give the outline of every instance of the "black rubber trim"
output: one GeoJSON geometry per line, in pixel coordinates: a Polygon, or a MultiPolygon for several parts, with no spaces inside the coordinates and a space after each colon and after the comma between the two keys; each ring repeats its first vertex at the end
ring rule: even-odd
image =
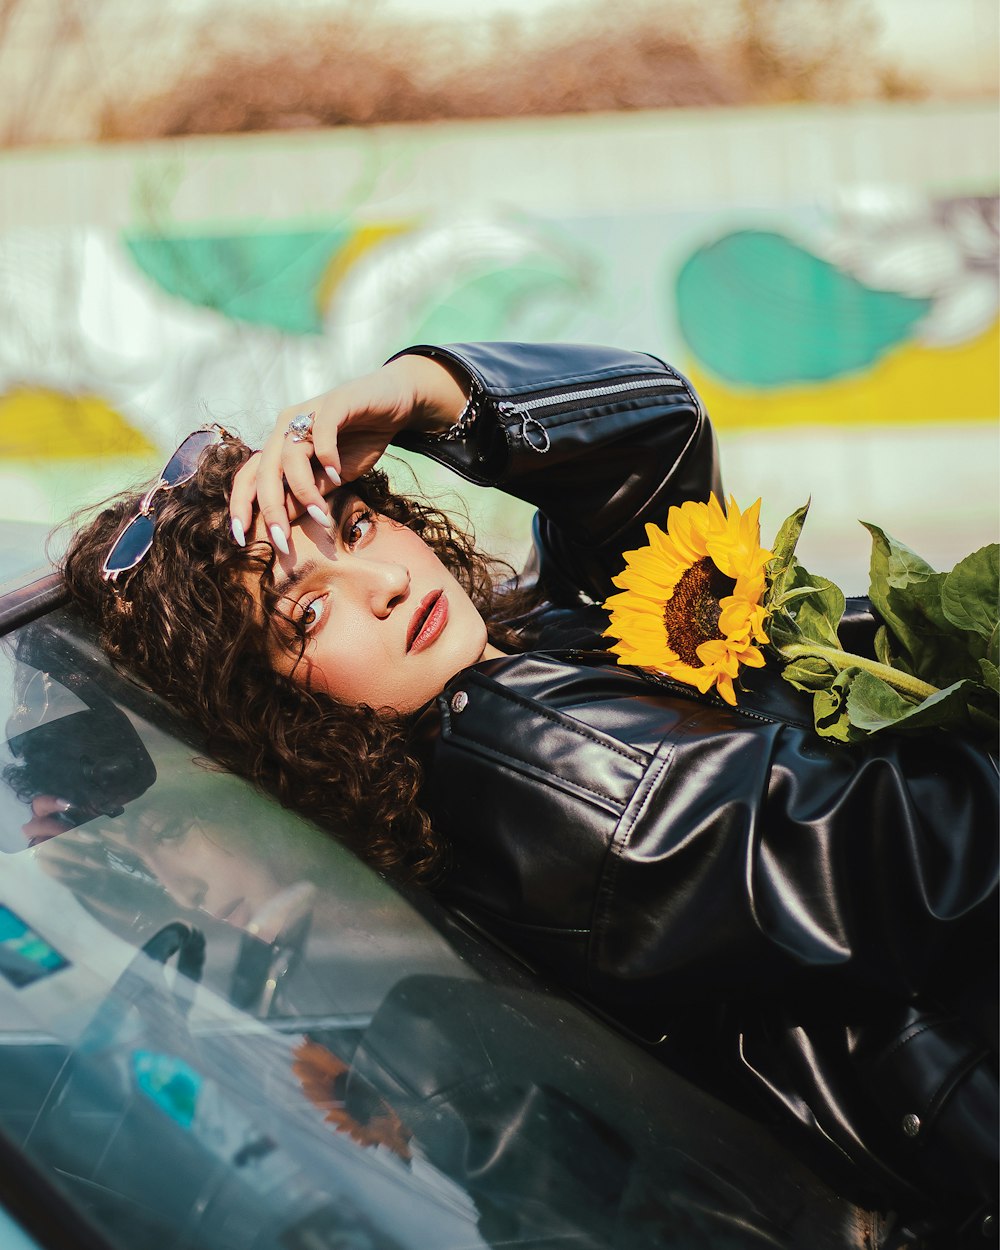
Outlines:
{"type": "Polygon", "coordinates": [[[25,625],[67,602],[68,596],[61,573],[53,572],[6,593],[0,600],[0,633],[6,633],[13,629],[25,625]]]}
{"type": "Polygon", "coordinates": [[[63,1191],[32,1163],[0,1128],[0,1200],[5,1210],[24,1231],[42,1246],[57,1250],[116,1250],[115,1244],[107,1239],[70,1200],[63,1191]]]}

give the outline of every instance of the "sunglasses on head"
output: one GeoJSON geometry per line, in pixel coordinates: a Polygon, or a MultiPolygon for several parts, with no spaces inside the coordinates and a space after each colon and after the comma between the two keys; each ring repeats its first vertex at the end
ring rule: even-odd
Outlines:
{"type": "Polygon", "coordinates": [[[222,427],[214,424],[190,433],[179,445],[162,470],[158,480],[141,500],[137,511],[126,523],[112,544],[102,565],[102,578],[113,583],[120,575],[136,568],[146,556],[151,548],[156,525],[153,504],[158,493],[183,485],[194,477],[202,452],[208,447],[231,437],[222,427]]]}

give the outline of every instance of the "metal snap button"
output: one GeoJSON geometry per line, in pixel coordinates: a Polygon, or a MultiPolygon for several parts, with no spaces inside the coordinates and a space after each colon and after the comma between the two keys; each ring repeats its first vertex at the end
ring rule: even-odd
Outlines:
{"type": "Polygon", "coordinates": [[[921,1123],[919,1117],[913,1113],[907,1113],[902,1120],[902,1129],[905,1134],[910,1137],[916,1137],[920,1131],[921,1123]]]}
{"type": "Polygon", "coordinates": [[[461,713],[467,706],[470,698],[465,690],[458,690],[453,695],[450,701],[450,708],[453,713],[461,713]]]}

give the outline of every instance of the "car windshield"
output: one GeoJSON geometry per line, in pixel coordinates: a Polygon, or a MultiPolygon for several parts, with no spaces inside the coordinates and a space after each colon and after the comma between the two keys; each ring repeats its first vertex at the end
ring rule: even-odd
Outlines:
{"type": "Polygon", "coordinates": [[[764,1246],[813,1243],[810,1220],[829,1230],[830,1193],[752,1125],[689,1087],[662,1064],[528,977],[424,897],[404,897],[320,831],[214,765],[163,706],[107,667],[70,617],[60,610],[8,637],[0,675],[0,708],[6,720],[0,792],[0,1144],[115,1247],[307,1250],[378,1248],[764,1246]]]}

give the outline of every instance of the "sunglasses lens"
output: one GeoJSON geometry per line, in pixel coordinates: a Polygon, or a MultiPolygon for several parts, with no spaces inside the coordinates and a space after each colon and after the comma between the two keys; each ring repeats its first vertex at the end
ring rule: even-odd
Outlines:
{"type": "Polygon", "coordinates": [[[186,437],[168,461],[161,475],[166,486],[171,487],[176,486],[190,479],[195,473],[200,455],[206,447],[219,441],[219,434],[215,429],[196,431],[186,437]]]}
{"type": "Polygon", "coordinates": [[[117,538],[104,562],[102,573],[106,580],[113,581],[118,574],[130,571],[142,561],[151,548],[156,521],[152,513],[152,504],[162,490],[185,484],[194,476],[200,457],[205,448],[218,442],[227,436],[220,426],[193,432],[184,439],[165,466],[158,481],[143,498],[139,511],[117,538]]]}
{"type": "Polygon", "coordinates": [[[154,516],[140,514],[133,519],[118,538],[105,560],[104,569],[107,574],[112,574],[127,571],[139,563],[151,548],[155,525],[154,516]]]}

